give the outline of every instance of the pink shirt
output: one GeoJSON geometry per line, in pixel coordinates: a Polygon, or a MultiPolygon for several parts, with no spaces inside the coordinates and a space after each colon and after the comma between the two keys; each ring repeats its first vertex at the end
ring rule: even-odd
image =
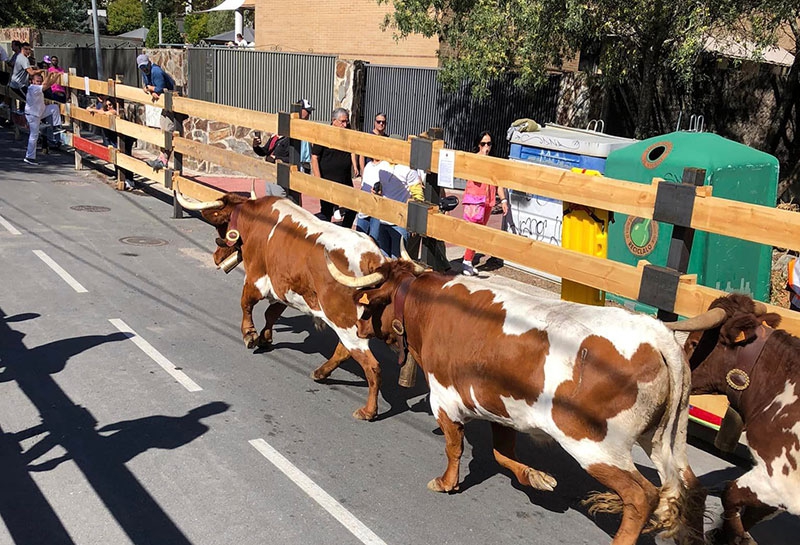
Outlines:
{"type": "MultiPolygon", "coordinates": [[[[65,88],[59,84],[55,83],[50,86],[51,92],[58,93],[65,93],[65,88]]],[[[48,68],[48,72],[57,72],[62,73],[65,71],[59,67],[57,68],[52,66],[48,68]]]]}

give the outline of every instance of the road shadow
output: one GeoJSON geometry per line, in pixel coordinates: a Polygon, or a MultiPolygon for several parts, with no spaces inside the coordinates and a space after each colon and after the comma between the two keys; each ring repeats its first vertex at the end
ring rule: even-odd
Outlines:
{"type": "Polygon", "coordinates": [[[0,491],[14,490],[14,494],[0,493],[0,514],[14,542],[21,545],[44,544],[72,544],[72,540],[47,498],[31,477],[31,472],[51,470],[69,459],[84,477],[119,526],[135,545],[158,543],[191,545],[190,541],[126,466],[127,461],[151,448],[175,449],[197,438],[210,429],[199,420],[229,409],[226,403],[213,402],[191,410],[184,416],[174,417],[158,415],[109,425],[98,430],[96,420],[90,410],[73,402],[52,376],[62,371],[73,356],[103,344],[128,339],[128,334],[93,335],[59,340],[37,347],[26,347],[23,333],[12,329],[9,324],[38,317],[35,313],[7,317],[0,308],[0,380],[15,383],[40,414],[41,424],[15,433],[0,430],[0,491]],[[36,461],[57,446],[66,451],[62,456],[41,462],[36,461]],[[40,439],[25,451],[21,443],[41,435],[40,439]]]}

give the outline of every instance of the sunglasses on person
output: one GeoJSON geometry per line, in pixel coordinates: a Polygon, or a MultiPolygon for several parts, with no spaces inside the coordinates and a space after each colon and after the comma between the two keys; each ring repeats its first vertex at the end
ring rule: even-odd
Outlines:
{"type": "Polygon", "coordinates": [[[386,124],[386,120],[380,120],[376,119],[375,122],[377,124],[385,125],[386,124]]]}
{"type": "Polygon", "coordinates": [[[479,144],[480,147],[492,147],[492,143],[493,144],[491,141],[485,142],[487,141],[481,141],[479,144]]]}

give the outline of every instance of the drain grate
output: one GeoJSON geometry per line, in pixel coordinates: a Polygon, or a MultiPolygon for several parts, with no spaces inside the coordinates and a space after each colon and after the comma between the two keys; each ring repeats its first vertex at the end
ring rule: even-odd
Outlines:
{"type": "Polygon", "coordinates": [[[161,239],[148,237],[136,236],[132,236],[128,237],[124,237],[118,240],[122,243],[137,246],[161,246],[169,244],[167,241],[161,239]]]}
{"type": "Polygon", "coordinates": [[[81,212],[106,212],[111,211],[109,207],[102,206],[88,205],[78,205],[70,207],[70,209],[81,212]]]}

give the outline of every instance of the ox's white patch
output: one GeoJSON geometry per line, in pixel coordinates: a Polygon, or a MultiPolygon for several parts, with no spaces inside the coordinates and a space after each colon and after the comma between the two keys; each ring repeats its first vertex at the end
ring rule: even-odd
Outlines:
{"type": "Polygon", "coordinates": [[[579,346],[589,334],[607,338],[623,357],[631,358],[645,340],[662,337],[665,330],[662,323],[654,319],[633,313],[621,308],[588,306],[552,299],[536,298],[511,288],[492,286],[479,279],[464,277],[456,277],[444,284],[443,290],[461,284],[471,293],[490,292],[495,302],[501,304],[506,314],[502,331],[508,335],[521,335],[533,329],[546,330],[551,344],[551,354],[555,350],[564,357],[573,360],[579,346]]]}
{"type": "Polygon", "coordinates": [[[772,420],[774,420],[780,417],[782,410],[786,407],[792,405],[798,401],[798,397],[795,393],[796,390],[795,383],[787,380],[783,391],[775,397],[772,403],[768,405],[764,411],[769,412],[775,411],[776,413],[772,420]]]}
{"type": "Polygon", "coordinates": [[[800,461],[800,450],[796,447],[800,441],[800,422],[797,422],[790,431],[794,436],[794,440],[788,441],[781,454],[774,459],[769,468],[773,475],[769,474],[765,460],[755,451],[751,448],[751,452],[756,463],[753,469],[737,480],[738,486],[748,488],[756,494],[759,500],[769,505],[780,507],[795,515],[800,515],[800,470],[797,465],[800,461]]]}
{"type": "Polygon", "coordinates": [[[316,243],[324,247],[326,251],[343,250],[348,260],[348,270],[356,276],[364,276],[360,268],[362,256],[370,253],[382,256],[373,241],[366,234],[342,228],[331,223],[322,221],[306,210],[295,205],[286,199],[276,201],[272,207],[280,214],[276,225],[268,235],[268,240],[272,238],[278,224],[286,218],[301,227],[305,228],[308,236],[320,235],[316,243]]]}
{"type": "Polygon", "coordinates": [[[268,275],[264,275],[253,282],[254,286],[258,289],[261,294],[263,298],[271,299],[275,299],[275,294],[273,288],[270,277],[268,275]]]}

